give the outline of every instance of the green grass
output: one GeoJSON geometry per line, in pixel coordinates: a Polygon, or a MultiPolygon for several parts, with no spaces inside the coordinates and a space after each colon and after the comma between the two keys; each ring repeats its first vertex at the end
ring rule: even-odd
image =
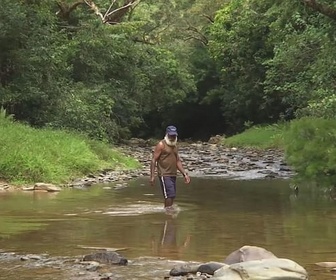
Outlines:
{"type": "Polygon", "coordinates": [[[286,128],[286,124],[272,124],[274,125],[260,126],[255,126],[246,130],[239,134],[223,139],[222,143],[226,146],[233,147],[244,147],[261,149],[274,148],[283,149],[284,145],[283,138],[283,134],[286,128]]]}
{"type": "Polygon", "coordinates": [[[0,117],[0,179],[13,183],[18,184],[40,182],[38,181],[53,183],[64,183],[76,177],[87,175],[105,168],[121,169],[119,168],[133,168],[140,165],[137,161],[121,153],[117,150],[106,144],[101,142],[91,140],[84,136],[73,133],[48,129],[35,129],[25,125],[13,122],[8,118],[0,117]]]}

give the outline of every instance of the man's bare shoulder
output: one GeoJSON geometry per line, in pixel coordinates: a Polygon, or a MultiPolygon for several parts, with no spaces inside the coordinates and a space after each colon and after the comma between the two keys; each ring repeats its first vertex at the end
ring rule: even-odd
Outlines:
{"type": "Polygon", "coordinates": [[[164,149],[164,145],[163,141],[159,141],[161,142],[158,142],[153,151],[153,158],[154,160],[158,160],[161,154],[164,149]]]}
{"type": "Polygon", "coordinates": [[[165,147],[164,146],[164,140],[162,140],[158,142],[156,146],[156,147],[161,148],[165,147]]]}
{"type": "Polygon", "coordinates": [[[163,140],[162,140],[158,142],[154,148],[154,151],[162,151],[160,150],[164,149],[164,144],[163,140]]]}

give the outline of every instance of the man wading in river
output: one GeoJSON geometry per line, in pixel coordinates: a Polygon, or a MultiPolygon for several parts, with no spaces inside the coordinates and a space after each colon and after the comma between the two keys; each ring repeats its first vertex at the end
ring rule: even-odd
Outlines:
{"type": "Polygon", "coordinates": [[[178,134],[175,126],[168,126],[166,130],[166,134],[163,140],[160,141],[155,147],[151,163],[150,172],[150,181],[151,185],[154,185],[155,177],[155,169],[157,166],[157,171],[161,188],[163,193],[164,199],[164,206],[166,210],[173,210],[172,206],[176,195],[176,185],[177,169],[181,172],[184,177],[185,184],[190,184],[190,178],[183,168],[181,160],[178,154],[177,143],[177,138],[178,134]]]}

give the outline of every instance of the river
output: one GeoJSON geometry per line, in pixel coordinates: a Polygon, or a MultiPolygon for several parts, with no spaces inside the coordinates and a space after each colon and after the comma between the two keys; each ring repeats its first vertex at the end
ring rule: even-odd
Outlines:
{"type": "Polygon", "coordinates": [[[114,184],[96,185],[85,190],[67,189],[58,193],[22,192],[8,192],[0,193],[0,250],[4,255],[0,256],[0,279],[90,279],[87,273],[75,271],[69,273],[69,267],[59,260],[77,259],[86,254],[92,253],[94,247],[121,249],[120,253],[129,260],[129,266],[122,267],[105,268],[104,273],[110,273],[112,279],[163,279],[178,261],[199,262],[215,261],[222,262],[229,253],[245,245],[253,245],[262,247],[272,252],[279,257],[292,259],[307,269],[311,279],[327,280],[335,278],[330,272],[315,266],[316,262],[335,261],[336,247],[335,237],[336,227],[336,205],[328,196],[307,186],[301,187],[298,195],[289,187],[290,181],[285,179],[232,180],[215,177],[192,178],[192,184],[186,185],[179,179],[176,203],[180,211],[173,216],[165,214],[162,209],[162,200],[159,187],[149,187],[148,178],[142,177],[125,183],[125,187],[118,187],[114,184]],[[8,258],[8,251],[19,255],[35,254],[40,258],[48,257],[48,262],[25,261],[8,258]]]}

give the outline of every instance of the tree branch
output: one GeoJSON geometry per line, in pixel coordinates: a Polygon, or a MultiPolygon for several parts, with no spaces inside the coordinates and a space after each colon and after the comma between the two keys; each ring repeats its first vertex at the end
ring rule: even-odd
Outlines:
{"type": "Polygon", "coordinates": [[[112,0],[109,7],[104,14],[100,11],[100,9],[93,0],[80,0],[72,4],[68,4],[63,1],[56,1],[57,6],[58,4],[59,10],[57,13],[61,18],[68,21],[69,19],[70,13],[74,11],[79,5],[84,4],[90,7],[91,11],[92,9],[96,15],[100,17],[103,23],[113,24],[117,24],[121,22],[123,18],[129,11],[134,9],[140,2],[142,0],[125,0],[120,7],[113,8],[118,0],[112,0]]]}
{"type": "Polygon", "coordinates": [[[195,36],[189,35],[191,36],[186,37],[183,39],[184,41],[195,40],[200,42],[205,46],[207,46],[208,43],[202,40],[202,39],[195,36]]]}
{"type": "Polygon", "coordinates": [[[116,23],[121,22],[122,18],[127,14],[127,12],[137,5],[141,0],[127,0],[124,5],[111,11],[109,10],[104,19],[104,22],[109,23],[116,23]]]}
{"type": "Polygon", "coordinates": [[[315,0],[301,0],[304,4],[316,11],[334,20],[336,20],[336,9],[332,7],[325,4],[320,3],[315,0]]]}
{"type": "Polygon", "coordinates": [[[116,1],[117,0],[113,0],[107,11],[105,12],[104,17],[105,18],[112,8],[116,1]]]}
{"type": "Polygon", "coordinates": [[[187,20],[188,28],[187,26],[186,30],[191,32],[195,34],[196,35],[190,35],[188,38],[188,40],[192,38],[202,42],[205,46],[206,45],[208,44],[208,40],[206,36],[194,26],[192,26],[187,20]]]}
{"type": "Polygon", "coordinates": [[[93,10],[95,14],[99,16],[104,23],[105,20],[104,15],[101,13],[98,7],[93,1],[89,0],[84,0],[85,3],[93,10]]]}
{"type": "Polygon", "coordinates": [[[203,14],[202,16],[206,18],[210,23],[214,23],[214,21],[213,17],[209,16],[210,15],[203,14]]]}
{"type": "Polygon", "coordinates": [[[63,19],[67,21],[69,20],[70,13],[74,11],[79,5],[84,4],[85,4],[83,0],[81,0],[72,4],[68,4],[63,2],[64,1],[57,1],[56,3],[59,8],[59,10],[56,14],[63,19]]]}

